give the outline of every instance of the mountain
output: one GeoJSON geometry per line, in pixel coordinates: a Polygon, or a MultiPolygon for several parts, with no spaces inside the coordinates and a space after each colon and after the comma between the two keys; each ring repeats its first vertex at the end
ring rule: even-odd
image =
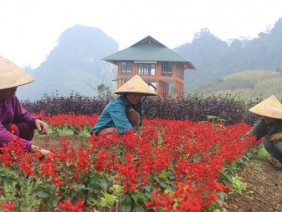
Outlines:
{"type": "MultiPolygon", "coordinates": [[[[64,31],[58,40],[58,44],[50,53],[45,61],[35,70],[25,69],[36,77],[36,81],[30,84],[23,86],[18,90],[17,95],[22,99],[31,99],[40,98],[45,94],[57,94],[65,96],[75,92],[88,96],[96,96],[98,85],[104,85],[113,88],[114,84],[112,80],[115,79],[116,67],[102,60],[103,58],[119,51],[117,42],[98,28],[77,25],[64,31]]],[[[198,89],[208,83],[220,81],[224,77],[231,74],[248,70],[257,70],[282,71],[282,18],[280,18],[270,30],[260,33],[257,38],[251,39],[244,38],[224,41],[216,37],[207,29],[203,29],[194,35],[192,42],[181,45],[172,50],[192,62],[196,69],[191,71],[185,71],[185,93],[192,93],[199,92],[198,89]]]]}
{"type": "Polygon", "coordinates": [[[118,45],[116,41],[97,28],[77,25],[63,32],[60,37],[57,45],[50,53],[45,61],[36,70],[28,70],[36,79],[36,81],[27,85],[23,86],[18,90],[17,94],[20,99],[40,99],[45,94],[50,94],[66,96],[72,93],[79,93],[88,96],[95,96],[97,93],[97,86],[101,84],[112,85],[112,78],[114,80],[115,68],[108,63],[102,60],[105,57],[118,51],[118,45]]]}
{"type": "Polygon", "coordinates": [[[191,61],[197,69],[194,71],[185,71],[185,92],[193,92],[202,85],[230,74],[247,70],[278,70],[282,69],[282,17],[275,24],[272,29],[264,33],[260,33],[258,37],[250,40],[246,39],[236,39],[228,41],[223,41],[214,36],[208,29],[202,29],[201,32],[195,34],[194,38],[191,43],[184,44],[174,49],[174,51],[191,61]]]}

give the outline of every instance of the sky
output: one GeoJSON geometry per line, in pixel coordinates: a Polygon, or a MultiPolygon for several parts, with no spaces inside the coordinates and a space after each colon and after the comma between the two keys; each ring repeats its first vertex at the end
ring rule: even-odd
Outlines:
{"type": "Polygon", "coordinates": [[[251,39],[257,37],[260,32],[265,32],[273,27],[273,26],[282,16],[282,0],[276,0],[159,0],[0,0],[0,55],[12,61],[21,67],[29,66],[34,69],[44,62],[48,55],[55,47],[61,34],[66,30],[78,24],[85,26],[98,28],[118,42],[119,46],[119,50],[125,49],[149,35],[153,37],[167,47],[172,49],[185,43],[191,43],[195,34],[206,28],[217,37],[222,40],[226,40],[238,38],[246,38],[251,39]]]}

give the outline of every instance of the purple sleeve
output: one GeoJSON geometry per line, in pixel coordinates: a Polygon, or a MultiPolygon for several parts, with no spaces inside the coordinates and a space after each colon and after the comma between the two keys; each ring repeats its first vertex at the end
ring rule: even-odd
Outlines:
{"type": "MultiPolygon", "coordinates": [[[[0,125],[0,146],[4,146],[2,145],[7,144],[12,141],[17,141],[19,138],[8,131],[2,124],[1,122],[0,125]]],[[[31,142],[23,139],[20,139],[20,140],[22,143],[25,149],[27,149],[29,152],[31,148],[31,142]]]]}
{"type": "Polygon", "coordinates": [[[35,119],[38,119],[38,117],[33,117],[22,105],[19,101],[17,97],[15,95],[12,101],[14,101],[13,102],[15,114],[14,115],[14,121],[17,122],[21,122],[23,121],[28,123],[31,127],[35,129],[35,119]]]}

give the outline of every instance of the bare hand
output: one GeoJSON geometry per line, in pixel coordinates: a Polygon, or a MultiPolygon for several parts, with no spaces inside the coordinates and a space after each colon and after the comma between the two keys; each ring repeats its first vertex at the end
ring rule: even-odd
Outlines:
{"type": "Polygon", "coordinates": [[[48,130],[48,125],[46,123],[39,119],[36,119],[35,121],[35,125],[38,130],[39,130],[40,134],[46,134],[48,130]]]}
{"type": "Polygon", "coordinates": [[[37,146],[33,145],[31,147],[31,152],[33,153],[40,152],[42,155],[43,156],[39,158],[41,159],[45,159],[53,155],[54,154],[49,151],[50,150],[43,149],[37,146]]]}
{"type": "Polygon", "coordinates": [[[45,159],[53,155],[49,150],[41,149],[40,150],[40,151],[43,156],[42,160],[43,159],[45,159]]]}

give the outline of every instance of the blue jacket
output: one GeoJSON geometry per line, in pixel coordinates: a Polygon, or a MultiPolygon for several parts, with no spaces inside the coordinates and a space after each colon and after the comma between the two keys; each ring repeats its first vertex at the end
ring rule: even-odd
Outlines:
{"type": "Polygon", "coordinates": [[[103,110],[96,123],[94,127],[92,128],[91,133],[93,132],[96,134],[104,128],[115,127],[119,133],[124,133],[128,130],[132,130],[133,128],[128,119],[126,113],[128,109],[133,108],[139,113],[140,117],[140,126],[142,125],[143,113],[143,105],[144,104],[140,103],[134,107],[134,105],[130,103],[126,96],[121,95],[117,98],[110,101],[103,110]]]}

